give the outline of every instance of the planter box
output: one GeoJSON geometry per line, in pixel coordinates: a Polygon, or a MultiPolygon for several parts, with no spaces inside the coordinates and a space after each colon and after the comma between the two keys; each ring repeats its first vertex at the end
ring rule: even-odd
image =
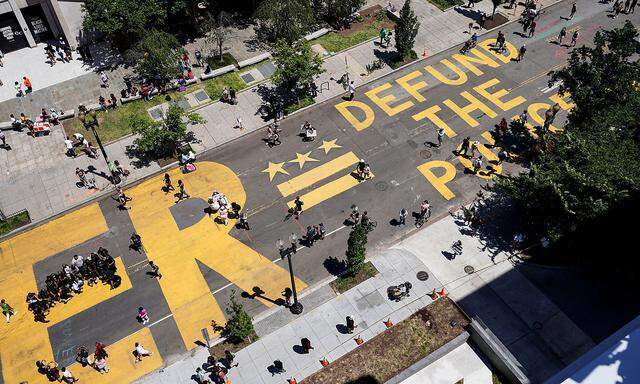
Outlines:
{"type": "Polygon", "coordinates": [[[323,28],[321,29],[316,31],[305,36],[304,37],[305,40],[308,41],[315,39],[324,35],[330,32],[331,30],[327,28],[323,28]]]}
{"type": "Polygon", "coordinates": [[[219,76],[236,70],[236,66],[232,64],[230,65],[213,70],[207,74],[203,74],[200,76],[201,80],[204,80],[219,76]]]}
{"type": "Polygon", "coordinates": [[[238,62],[238,67],[241,68],[252,65],[265,60],[269,59],[272,55],[268,52],[256,56],[240,62],[238,62]]]}

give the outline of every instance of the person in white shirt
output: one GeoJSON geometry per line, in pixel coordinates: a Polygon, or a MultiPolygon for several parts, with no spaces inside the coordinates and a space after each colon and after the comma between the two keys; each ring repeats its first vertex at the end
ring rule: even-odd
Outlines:
{"type": "Polygon", "coordinates": [[[143,357],[151,356],[152,354],[151,352],[145,349],[142,345],[137,342],[135,344],[135,349],[134,353],[136,360],[134,361],[139,362],[141,362],[143,357]]]}
{"type": "Polygon", "coordinates": [[[68,135],[64,141],[66,149],[66,155],[70,157],[74,157],[75,159],[76,155],[73,146],[73,141],[71,141],[68,135]]]}
{"type": "Polygon", "coordinates": [[[83,265],[84,261],[83,257],[80,255],[74,255],[71,262],[72,267],[74,268],[75,272],[78,272],[83,265]]]}
{"type": "Polygon", "coordinates": [[[76,378],[75,378],[71,372],[67,369],[64,367],[63,366],[60,370],[62,374],[61,381],[67,383],[74,383],[80,380],[76,378]]]}

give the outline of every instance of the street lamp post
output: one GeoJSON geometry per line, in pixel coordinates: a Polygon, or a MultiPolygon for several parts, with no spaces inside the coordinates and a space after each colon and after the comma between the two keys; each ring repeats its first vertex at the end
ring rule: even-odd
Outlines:
{"type": "Polygon", "coordinates": [[[292,292],[293,300],[293,304],[289,306],[291,313],[296,314],[301,314],[303,311],[303,305],[298,301],[297,292],[295,284],[295,280],[290,250],[284,248],[284,243],[280,238],[277,243],[281,258],[287,258],[290,276],[292,292]]]}

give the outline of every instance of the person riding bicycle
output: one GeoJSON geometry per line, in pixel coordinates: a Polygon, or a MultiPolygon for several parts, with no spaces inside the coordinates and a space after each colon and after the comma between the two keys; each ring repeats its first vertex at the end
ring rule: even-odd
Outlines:
{"type": "Polygon", "coordinates": [[[369,226],[371,222],[369,217],[368,216],[368,212],[366,211],[364,211],[361,217],[360,221],[363,228],[367,229],[369,226]]]}
{"type": "Polygon", "coordinates": [[[424,200],[420,206],[420,215],[423,219],[429,216],[430,214],[430,205],[428,201],[429,200],[424,200]]]}
{"type": "Polygon", "coordinates": [[[474,32],[470,39],[472,46],[475,46],[477,43],[478,38],[477,33],[474,32]]]}
{"type": "Polygon", "coordinates": [[[360,220],[360,215],[358,211],[358,207],[356,205],[352,205],[352,211],[350,214],[349,219],[354,225],[357,224],[360,220]]]}

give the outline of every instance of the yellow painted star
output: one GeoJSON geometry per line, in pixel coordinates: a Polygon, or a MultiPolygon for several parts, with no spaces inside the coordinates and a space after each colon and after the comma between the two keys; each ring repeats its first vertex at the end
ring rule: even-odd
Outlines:
{"type": "Polygon", "coordinates": [[[284,162],[276,163],[269,162],[268,167],[268,168],[261,171],[264,173],[269,173],[270,182],[271,181],[272,181],[274,177],[278,172],[288,175],[290,174],[283,168],[284,162]]]}
{"type": "Polygon", "coordinates": [[[304,154],[296,153],[297,158],[295,160],[287,161],[290,163],[298,163],[300,168],[301,170],[307,161],[312,162],[317,161],[319,160],[314,159],[309,156],[311,152],[308,152],[304,154]]]}
{"type": "Polygon", "coordinates": [[[319,147],[317,148],[322,149],[324,149],[326,155],[332,149],[337,148],[341,148],[341,146],[336,144],[337,139],[333,139],[335,140],[327,141],[323,140],[323,144],[319,147]]]}

